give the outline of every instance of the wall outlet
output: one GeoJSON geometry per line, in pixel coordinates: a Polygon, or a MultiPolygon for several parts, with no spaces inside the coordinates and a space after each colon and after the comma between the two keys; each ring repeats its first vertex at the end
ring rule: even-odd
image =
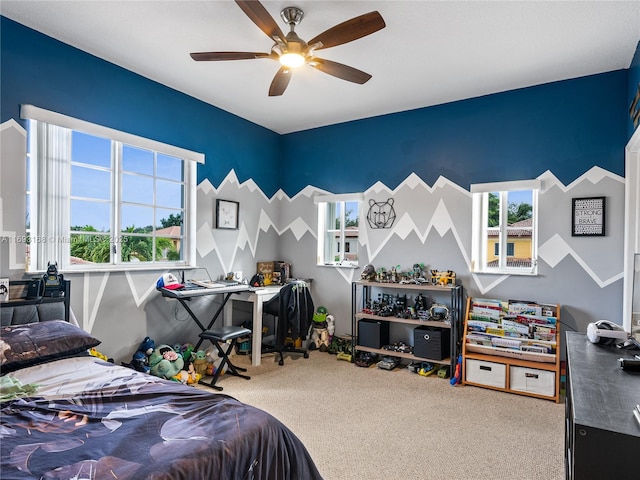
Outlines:
{"type": "Polygon", "coordinates": [[[7,302],[9,299],[9,279],[7,278],[1,278],[0,281],[0,302],[7,302]]]}

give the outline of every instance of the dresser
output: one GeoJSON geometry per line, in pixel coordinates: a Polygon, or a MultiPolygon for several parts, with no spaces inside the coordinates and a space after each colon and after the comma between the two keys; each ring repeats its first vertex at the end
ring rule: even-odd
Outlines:
{"type": "Polygon", "coordinates": [[[566,417],[565,430],[565,456],[566,478],[572,480],[615,478],[616,480],[640,478],[640,427],[633,414],[634,405],[640,404],[640,373],[620,369],[618,358],[633,358],[634,353],[639,354],[638,350],[622,350],[615,347],[591,343],[583,333],[567,332],[566,337],[567,369],[567,384],[565,404],[566,417]]]}

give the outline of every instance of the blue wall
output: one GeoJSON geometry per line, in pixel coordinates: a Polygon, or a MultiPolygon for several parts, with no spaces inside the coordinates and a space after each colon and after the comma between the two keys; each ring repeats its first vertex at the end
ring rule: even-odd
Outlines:
{"type": "Polygon", "coordinates": [[[207,164],[198,170],[198,181],[208,178],[217,187],[229,171],[234,168],[240,181],[252,178],[269,197],[280,187],[292,196],[309,184],[337,193],[364,190],[379,180],[394,188],[413,171],[430,185],[441,175],[464,187],[474,183],[533,178],[550,169],[565,185],[595,165],[624,176],[624,150],[629,134],[628,128],[629,82],[640,75],[640,61],[637,53],[631,70],[623,70],[538,86],[432,107],[324,127],[282,136],[226,112],[97,58],[2,17],[1,22],[1,120],[19,119],[19,104],[27,103],[128,132],[205,153],[207,164]]]}
{"type": "MultiPolygon", "coordinates": [[[[628,106],[630,106],[640,88],[640,41],[636,48],[634,57],[629,68],[628,83],[628,106]]],[[[630,138],[635,130],[630,116],[627,116],[628,122],[628,137],[630,138]]],[[[640,108],[639,104],[636,108],[640,108]]]]}
{"type": "Polygon", "coordinates": [[[290,195],[309,184],[337,193],[364,190],[380,180],[393,189],[413,171],[430,185],[441,175],[464,187],[477,183],[534,178],[549,169],[566,185],[595,165],[624,176],[624,150],[627,140],[627,69],[614,72],[548,84],[452,103],[289,134],[284,137],[285,168],[283,189],[290,195]]]}
{"type": "Polygon", "coordinates": [[[277,169],[281,147],[280,136],[269,130],[93,56],[23,26],[4,17],[0,17],[1,73],[1,122],[19,118],[19,105],[26,103],[98,124],[199,152],[205,153],[206,164],[198,168],[198,183],[207,177],[217,187],[231,169],[235,169],[239,181],[255,178],[266,195],[271,195],[278,189],[280,180],[277,169]]]}

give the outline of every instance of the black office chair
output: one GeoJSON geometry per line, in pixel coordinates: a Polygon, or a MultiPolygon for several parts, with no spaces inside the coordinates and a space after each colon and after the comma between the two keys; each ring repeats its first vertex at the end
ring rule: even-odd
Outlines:
{"type": "Polygon", "coordinates": [[[279,355],[279,366],[284,364],[284,352],[303,354],[304,358],[309,358],[307,348],[295,348],[296,339],[306,340],[310,329],[314,312],[314,305],[310,294],[309,287],[305,282],[297,281],[289,283],[282,287],[278,294],[263,304],[263,313],[271,315],[275,318],[275,339],[273,344],[262,344],[262,354],[275,353],[279,355]]]}

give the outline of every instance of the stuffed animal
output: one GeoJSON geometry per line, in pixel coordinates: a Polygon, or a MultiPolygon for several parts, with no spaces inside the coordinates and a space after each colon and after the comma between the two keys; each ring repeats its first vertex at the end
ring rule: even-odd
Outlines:
{"type": "Polygon", "coordinates": [[[206,372],[207,366],[206,352],[202,350],[198,350],[198,351],[192,354],[192,361],[195,372],[203,376],[206,372]]]}
{"type": "Polygon", "coordinates": [[[186,370],[182,370],[176,375],[171,378],[175,380],[179,381],[184,384],[190,385],[198,383],[202,377],[202,375],[196,372],[192,362],[188,362],[186,370]]]}
{"type": "Polygon", "coordinates": [[[141,351],[148,357],[151,355],[155,348],[155,342],[149,337],[145,337],[145,338],[141,343],[137,351],[141,351]]]}
{"type": "MultiPolygon", "coordinates": [[[[214,375],[217,370],[222,362],[222,357],[220,357],[217,351],[214,347],[209,347],[205,352],[205,356],[207,363],[206,371],[205,375],[210,376],[214,375]]],[[[221,373],[222,376],[227,370],[227,365],[225,364],[221,373]]]]}
{"type": "Polygon", "coordinates": [[[134,354],[130,363],[131,367],[140,372],[149,373],[149,357],[155,349],[155,342],[149,337],[145,337],[134,354]]]}
{"type": "Polygon", "coordinates": [[[149,373],[150,368],[149,368],[147,355],[140,351],[136,351],[134,354],[132,359],[130,363],[130,367],[137,371],[145,373],[149,373]]]}
{"type": "Polygon", "coordinates": [[[108,357],[100,352],[94,348],[90,348],[89,353],[90,355],[101,359],[105,361],[109,361],[108,357]]]}
{"type": "Polygon", "coordinates": [[[184,359],[179,355],[175,351],[171,346],[164,344],[155,348],[149,358],[150,373],[155,376],[168,379],[178,374],[184,368],[184,359]]]}
{"type": "Polygon", "coordinates": [[[185,362],[185,364],[192,359],[192,354],[195,346],[189,343],[186,343],[181,346],[181,353],[185,362]]]}

